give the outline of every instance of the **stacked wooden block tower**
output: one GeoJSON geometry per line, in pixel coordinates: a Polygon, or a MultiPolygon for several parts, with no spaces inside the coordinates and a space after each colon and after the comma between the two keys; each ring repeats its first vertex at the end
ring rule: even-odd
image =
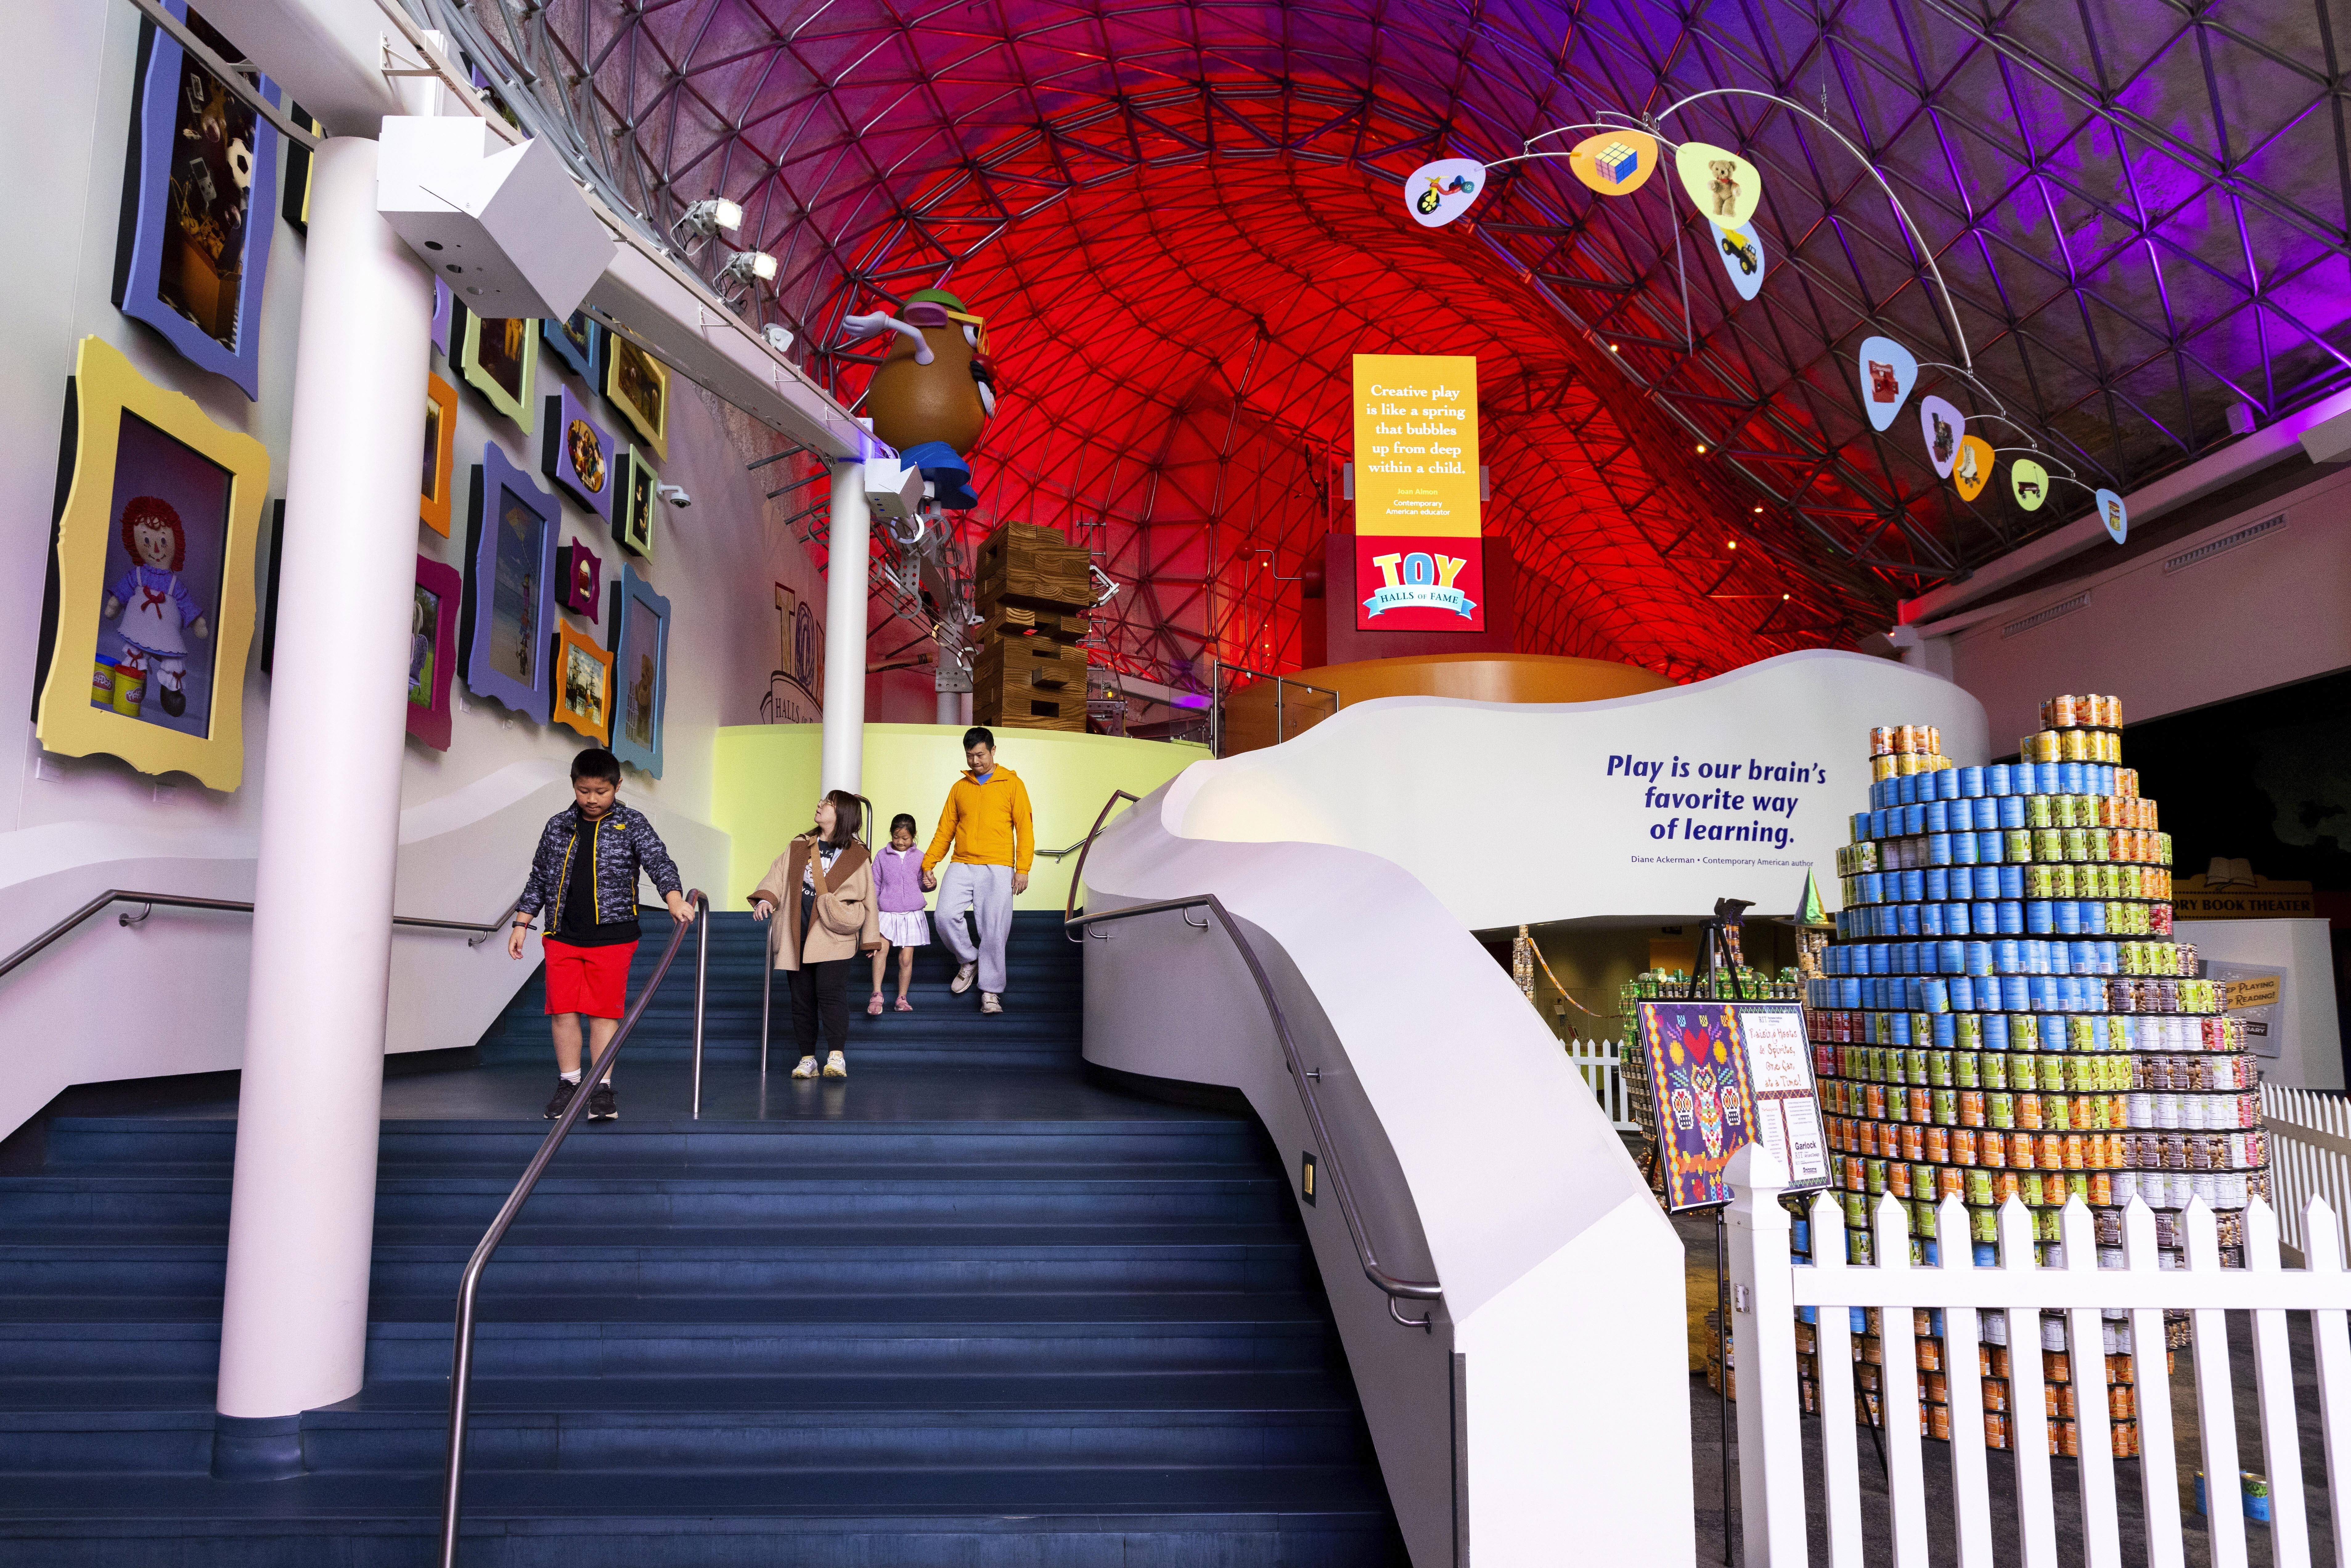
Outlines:
{"type": "Polygon", "coordinates": [[[1051,528],[1007,522],[988,537],[979,549],[974,580],[976,608],[981,621],[973,667],[974,721],[981,726],[1085,732],[1088,663],[1080,643],[1086,632],[1092,599],[1089,554],[1051,528]]]}

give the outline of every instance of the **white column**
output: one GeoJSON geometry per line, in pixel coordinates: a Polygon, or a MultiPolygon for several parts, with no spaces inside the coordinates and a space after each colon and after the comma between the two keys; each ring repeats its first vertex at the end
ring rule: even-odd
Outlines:
{"type": "Polygon", "coordinates": [[[951,727],[960,722],[962,708],[962,694],[940,690],[935,694],[935,724],[945,727],[951,727]]]}
{"type": "Polygon", "coordinates": [[[858,792],[861,789],[866,682],[871,515],[864,498],[862,462],[852,459],[833,462],[831,468],[828,550],[820,789],[858,792]]]}
{"type": "Polygon", "coordinates": [[[377,143],[339,137],[321,145],[315,160],[291,423],[275,670],[264,767],[248,1014],[240,1096],[217,1400],[225,1417],[281,1417],[350,1397],[362,1383],[402,756],[404,684],[417,534],[416,459],[423,439],[432,295],[426,273],[376,212],[377,143]]]}

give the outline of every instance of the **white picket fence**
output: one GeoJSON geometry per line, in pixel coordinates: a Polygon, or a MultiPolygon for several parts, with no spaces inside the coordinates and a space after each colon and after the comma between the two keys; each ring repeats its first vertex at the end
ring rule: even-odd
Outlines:
{"type": "Polygon", "coordinates": [[[2324,1197],[2345,1229],[2338,1239],[2351,1256],[2351,1097],[2264,1082],[2259,1091],[2264,1124],[2270,1135],[2271,1172],[2283,1243],[2301,1253],[2310,1250],[2302,1212],[2311,1197],[2324,1197]]]}
{"type": "Polygon", "coordinates": [[[1624,1044],[1615,1041],[1569,1040],[1564,1042],[1569,1059],[1593,1089],[1601,1105],[1619,1132],[1639,1131],[1627,1104],[1623,1072],[1624,1044]]]}
{"type": "MultiPolygon", "coordinates": [[[[2077,1197],[2063,1214],[2064,1267],[2036,1266],[2030,1211],[2012,1197],[1999,1215],[2001,1266],[1978,1266],[1966,1241],[1941,1249],[1942,1267],[1912,1268],[1905,1206],[1888,1195],[1875,1211],[1873,1266],[1849,1265],[1844,1217],[1835,1195],[1816,1196],[1811,1207],[1812,1264],[1790,1261],[1791,1217],[1779,1202],[1785,1174],[1768,1152],[1753,1145],[1735,1155],[1727,1175],[1735,1194],[1728,1223],[1745,1564],[1793,1568],[1809,1561],[1795,1308],[1813,1306],[1829,1565],[1857,1568],[1864,1563],[1857,1423],[1838,1414],[1855,1410],[1849,1308],[1942,1310],[1951,1433],[1952,1518],[1937,1521],[1959,1568],[1991,1568],[1994,1558],[1979,1359],[1980,1312],[2007,1312],[2020,1560],[2028,1568],[2054,1568],[2059,1562],[2046,1411],[2035,1387],[2040,1311],[2064,1309],[2077,1386],[2104,1391],[2101,1308],[2128,1309],[2133,1348],[2155,1369],[2137,1375],[2140,1388],[2162,1389],[2163,1308],[2191,1308],[2198,1427],[2192,1437],[2208,1485],[2210,1561],[2220,1568],[2243,1568],[2248,1555],[2235,1412],[2225,1322],[2229,1311],[2252,1312],[2262,1450],[2270,1490],[2272,1563],[2304,1568],[2311,1562],[2285,1312],[2312,1311],[2328,1490],[2338,1517],[2351,1498],[2351,1292],[2336,1218],[2323,1197],[2308,1201],[2306,1268],[2281,1268],[2277,1218],[2258,1200],[2245,1215],[2245,1269],[2221,1270],[2215,1218],[2199,1198],[2185,1211],[2186,1268],[2158,1270],[2154,1212],[2136,1199],[2125,1215],[2125,1267],[2100,1270],[2094,1217],[2077,1197]]],[[[1898,1330],[1881,1334],[1883,1435],[1896,1568],[1928,1568],[1929,1551],[1915,1340],[1898,1330]]],[[[2144,1521],[2149,1568],[2176,1568],[2184,1562],[2170,1400],[2153,1396],[2137,1402],[2144,1521]]],[[[2078,1418],[2080,1511],[2088,1568],[2122,1568],[2115,1462],[2103,1400],[2092,1398],[2078,1418]]],[[[1968,1212],[1954,1197],[1938,1212],[1938,1235],[1966,1239],[1968,1212]]]]}

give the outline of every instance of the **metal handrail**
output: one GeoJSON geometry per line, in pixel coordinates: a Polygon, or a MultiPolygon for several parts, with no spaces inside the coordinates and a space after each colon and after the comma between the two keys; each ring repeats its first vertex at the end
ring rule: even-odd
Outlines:
{"type": "MultiPolygon", "coordinates": [[[[1322,1172],[1338,1202],[1365,1277],[1389,1295],[1390,1314],[1398,1323],[1433,1333],[1433,1314],[1416,1320],[1405,1317],[1396,1310],[1395,1299],[1435,1300],[1443,1296],[1440,1282],[1411,1281],[1389,1272],[1379,1261],[1364,1228],[1334,1140],[1331,1136],[1312,1085],[1320,1081],[1321,1071],[1304,1067],[1286,1017],[1271,988],[1270,977],[1237,922],[1215,894],[1198,894],[1188,897],[1148,903],[1095,915],[1080,915],[1067,924],[1082,931],[1096,925],[1152,914],[1205,907],[1220,922],[1249,968],[1268,1011],[1322,1155],[1322,1172]]],[[[1194,923],[1185,922],[1197,930],[1208,929],[1207,923],[1194,923]]]]}
{"type": "MultiPolygon", "coordinates": [[[[133,929],[143,923],[155,907],[190,908],[251,914],[256,906],[250,902],[110,888],[0,961],[0,977],[4,977],[74,929],[77,925],[115,902],[137,903],[146,906],[139,915],[122,914],[118,924],[133,929]]],[[[477,947],[493,933],[505,925],[520,903],[519,896],[486,924],[393,915],[394,925],[475,933],[467,946],[477,947]]]]}
{"type": "MultiPolygon", "coordinates": [[[[683,944],[687,927],[680,925],[674,931],[654,972],[611,1039],[582,1077],[579,1091],[550,1129],[475,1249],[461,1276],[455,1324],[449,1429],[439,1562],[443,1568],[455,1568],[477,1297],[481,1277],[544,1172],[590,1102],[590,1090],[601,1082],[662,983],[683,944]]],[[[696,1082],[699,1078],[701,1002],[707,965],[708,900],[701,891],[692,889],[685,896],[703,932],[697,956],[696,1005],[696,1082]]]]}
{"type": "MultiPolygon", "coordinates": [[[[1216,894],[1207,894],[1142,904],[1096,915],[1076,915],[1073,904],[1091,844],[1119,800],[1139,803],[1139,797],[1118,789],[1106,801],[1088,836],[1065,903],[1064,931],[1087,932],[1092,925],[1152,914],[1206,907],[1223,927],[1247,966],[1268,1013],[1322,1155],[1322,1172],[1338,1203],[1365,1277],[1386,1293],[1391,1317],[1405,1327],[1417,1326],[1433,1334],[1433,1312],[1420,1319],[1406,1318],[1396,1309],[1397,1299],[1435,1300],[1442,1297],[1441,1282],[1407,1280],[1390,1272],[1380,1263],[1354,1201],[1336,1142],[1331,1135],[1313,1086],[1321,1080],[1321,1070],[1305,1068],[1285,1013],[1275,994],[1268,974],[1240,926],[1216,894]]],[[[1186,925],[1207,930],[1207,923],[1195,924],[1186,917],[1186,925]]]]}

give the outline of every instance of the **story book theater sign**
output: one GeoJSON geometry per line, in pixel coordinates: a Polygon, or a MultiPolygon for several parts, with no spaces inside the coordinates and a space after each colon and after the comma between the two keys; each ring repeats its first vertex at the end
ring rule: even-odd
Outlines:
{"type": "Polygon", "coordinates": [[[1469,356],[1356,355],[1353,362],[1357,584],[1369,591],[1357,608],[1357,630],[1482,632],[1486,629],[1478,447],[1477,361],[1469,356]]]}

